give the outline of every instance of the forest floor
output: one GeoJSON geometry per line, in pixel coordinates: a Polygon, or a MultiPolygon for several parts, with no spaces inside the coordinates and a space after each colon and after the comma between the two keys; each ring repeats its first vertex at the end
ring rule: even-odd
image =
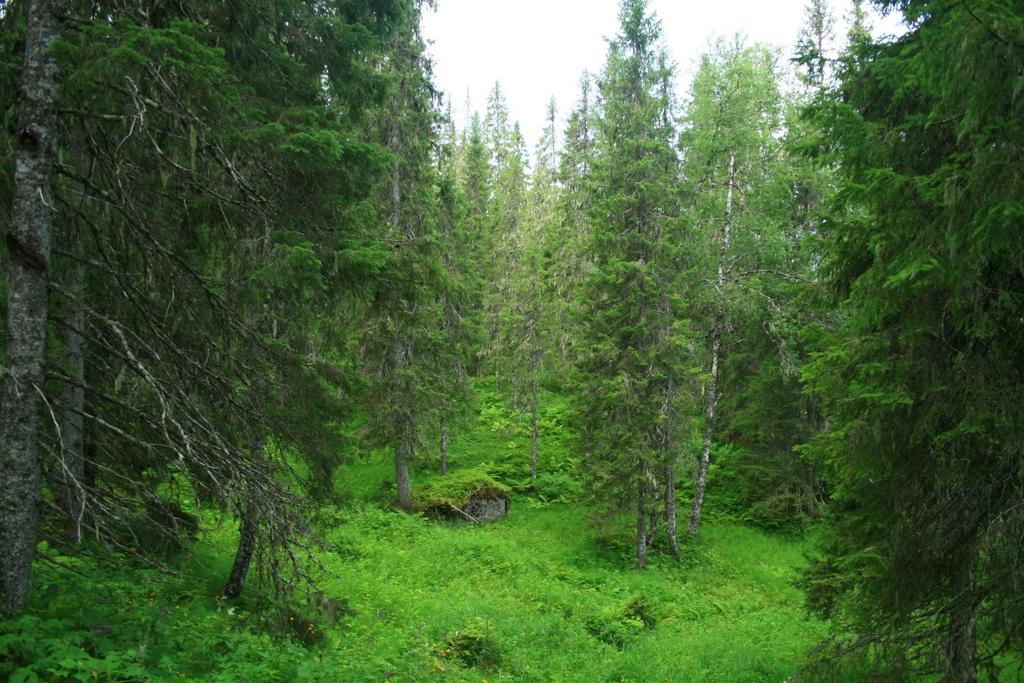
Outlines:
{"type": "MultiPolygon", "coordinates": [[[[634,570],[629,521],[622,519],[595,526],[588,510],[571,502],[579,487],[568,475],[572,440],[563,425],[564,405],[553,398],[544,414],[540,481],[530,495],[514,495],[508,518],[485,526],[436,522],[394,511],[387,504],[391,463],[381,454],[369,454],[340,470],[337,484],[345,499],[320,510],[319,521],[328,549],[316,551],[318,581],[327,609],[296,609],[287,621],[259,607],[258,577],[252,576],[248,594],[235,603],[219,597],[238,536],[234,519],[207,515],[199,548],[178,563],[183,576],[169,576],[126,564],[45,552],[76,572],[39,562],[32,609],[20,619],[0,625],[0,674],[20,680],[389,681],[718,681],[723,682],[786,681],[826,632],[826,625],[807,616],[794,583],[810,542],[800,536],[771,534],[711,515],[697,539],[684,545],[684,558],[676,563],[659,544],[652,550],[647,571],[634,570]]],[[[453,444],[451,469],[483,464],[507,478],[522,477],[529,445],[513,414],[485,392],[475,424],[453,444]]],[[[419,484],[433,475],[425,463],[413,476],[419,484]]]]}

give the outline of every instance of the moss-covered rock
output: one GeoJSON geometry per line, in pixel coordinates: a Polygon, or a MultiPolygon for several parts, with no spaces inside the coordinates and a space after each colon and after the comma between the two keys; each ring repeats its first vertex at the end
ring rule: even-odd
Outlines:
{"type": "Polygon", "coordinates": [[[421,487],[415,494],[416,508],[432,518],[452,518],[478,522],[489,521],[503,517],[508,512],[510,501],[510,489],[490,476],[484,469],[467,469],[458,471],[436,479],[421,487]]]}

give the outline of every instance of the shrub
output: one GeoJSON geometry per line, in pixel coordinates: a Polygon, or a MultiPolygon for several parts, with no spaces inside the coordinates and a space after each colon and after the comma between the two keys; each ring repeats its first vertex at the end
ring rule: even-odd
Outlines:
{"type": "Polygon", "coordinates": [[[631,640],[640,633],[655,626],[657,622],[649,602],[643,595],[632,598],[624,604],[615,605],[604,610],[598,615],[587,620],[586,625],[587,630],[595,637],[609,644],[621,649],[631,640]]]}
{"type": "Polygon", "coordinates": [[[438,655],[446,659],[456,659],[460,661],[466,666],[494,669],[500,664],[501,658],[498,643],[494,637],[489,623],[482,619],[477,618],[470,621],[462,628],[448,634],[445,643],[438,651],[438,655]]]}

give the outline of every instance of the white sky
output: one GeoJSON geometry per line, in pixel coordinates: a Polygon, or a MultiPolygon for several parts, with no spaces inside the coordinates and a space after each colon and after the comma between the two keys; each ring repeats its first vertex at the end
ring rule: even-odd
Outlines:
{"type": "MultiPolygon", "coordinates": [[[[606,38],[616,35],[618,24],[618,0],[437,0],[437,12],[426,10],[422,27],[435,63],[435,82],[451,98],[456,124],[461,128],[467,117],[467,93],[473,110],[484,112],[487,96],[497,79],[509,104],[512,120],[520,122],[529,150],[538,142],[549,98],[555,96],[562,120],[578,99],[580,76],[585,69],[595,74],[602,67],[606,54],[606,38]]],[[[661,20],[664,43],[677,66],[677,96],[684,97],[701,54],[706,51],[714,37],[741,34],[749,41],[780,46],[787,60],[803,22],[805,0],[649,0],[649,7],[661,20]]],[[[845,35],[845,18],[849,5],[848,0],[831,0],[838,35],[845,35]]],[[[895,18],[871,18],[876,33],[891,33],[899,31],[895,18]]]]}

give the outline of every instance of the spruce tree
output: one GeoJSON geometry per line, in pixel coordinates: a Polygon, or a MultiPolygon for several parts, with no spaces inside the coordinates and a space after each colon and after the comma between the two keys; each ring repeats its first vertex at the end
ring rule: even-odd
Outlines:
{"type": "Polygon", "coordinates": [[[369,305],[363,342],[374,400],[373,429],[375,439],[393,449],[397,506],[405,510],[412,510],[411,466],[426,433],[439,423],[438,397],[445,391],[438,377],[452,371],[450,357],[441,352],[446,302],[439,294],[445,273],[443,256],[438,246],[438,187],[434,145],[437,115],[423,41],[419,31],[419,5],[415,2],[394,30],[390,43],[394,62],[385,110],[375,124],[391,156],[389,177],[381,187],[380,215],[387,228],[386,239],[393,247],[369,305]]]}
{"type": "Polygon", "coordinates": [[[386,255],[367,219],[367,201],[384,163],[380,147],[365,141],[366,113],[376,105],[383,80],[375,64],[387,53],[381,40],[405,4],[379,8],[332,8],[296,3],[150,5],[142,13],[115,3],[98,3],[85,17],[66,11],[74,27],[49,53],[67,74],[59,92],[60,174],[54,190],[56,257],[48,284],[53,302],[51,341],[47,380],[38,386],[61,420],[36,434],[49,490],[64,498],[68,528],[86,528],[112,547],[151,553],[137,542],[139,525],[155,531],[157,546],[180,542],[196,525],[180,507],[188,501],[258,510],[255,532],[274,579],[283,578],[279,560],[301,525],[299,500],[281,478],[283,449],[297,444],[321,482],[338,454],[327,425],[339,415],[333,397],[344,382],[329,318],[355,298],[352,292],[379,271],[386,255]]]}
{"type": "Polygon", "coordinates": [[[583,290],[585,347],[580,368],[580,417],[585,437],[586,473],[597,502],[609,510],[633,509],[637,518],[636,553],[638,567],[645,566],[648,545],[652,541],[660,502],[665,497],[658,479],[665,472],[674,473],[679,446],[677,404],[681,381],[681,358],[677,341],[675,252],[679,245],[678,206],[676,188],[677,164],[664,86],[667,75],[661,54],[659,22],[647,12],[644,0],[624,0],[620,7],[620,31],[610,45],[606,66],[599,80],[600,110],[595,120],[596,140],[590,183],[590,249],[595,266],[583,290]]]}
{"type": "Polygon", "coordinates": [[[579,101],[568,117],[562,148],[558,154],[556,215],[545,233],[545,264],[551,295],[552,335],[557,359],[558,375],[564,383],[569,381],[568,370],[574,362],[582,334],[579,324],[583,317],[579,307],[581,303],[578,295],[591,271],[593,262],[587,243],[589,237],[588,220],[591,194],[588,187],[594,155],[594,101],[592,77],[585,73],[581,79],[579,101]]]}
{"type": "Polygon", "coordinates": [[[822,269],[840,313],[836,325],[812,328],[819,350],[804,375],[810,389],[823,399],[829,428],[809,448],[826,461],[836,482],[825,553],[807,580],[815,606],[833,618],[836,651],[862,654],[881,675],[893,680],[919,673],[944,675],[946,681],[976,682],[981,669],[998,678],[999,652],[1018,638],[1024,618],[1020,585],[1024,499],[1022,388],[1024,380],[1021,196],[1024,179],[1019,162],[1024,140],[1015,81],[1024,67],[1024,30],[1019,11],[999,3],[912,2],[878,4],[902,10],[910,30],[896,41],[854,43],[851,57],[843,61],[838,90],[812,110],[824,134],[817,152],[839,168],[840,194],[823,227],[825,247],[822,269]]]}
{"type": "Polygon", "coordinates": [[[551,332],[551,305],[544,253],[544,236],[554,220],[556,195],[554,169],[556,161],[553,103],[548,110],[548,125],[537,148],[537,167],[532,176],[528,192],[520,209],[522,213],[515,222],[505,267],[500,279],[500,290],[506,298],[501,320],[499,347],[513,401],[517,408],[528,415],[530,427],[530,478],[536,480],[538,468],[539,409],[538,400],[539,386],[550,364],[551,332]]]}

